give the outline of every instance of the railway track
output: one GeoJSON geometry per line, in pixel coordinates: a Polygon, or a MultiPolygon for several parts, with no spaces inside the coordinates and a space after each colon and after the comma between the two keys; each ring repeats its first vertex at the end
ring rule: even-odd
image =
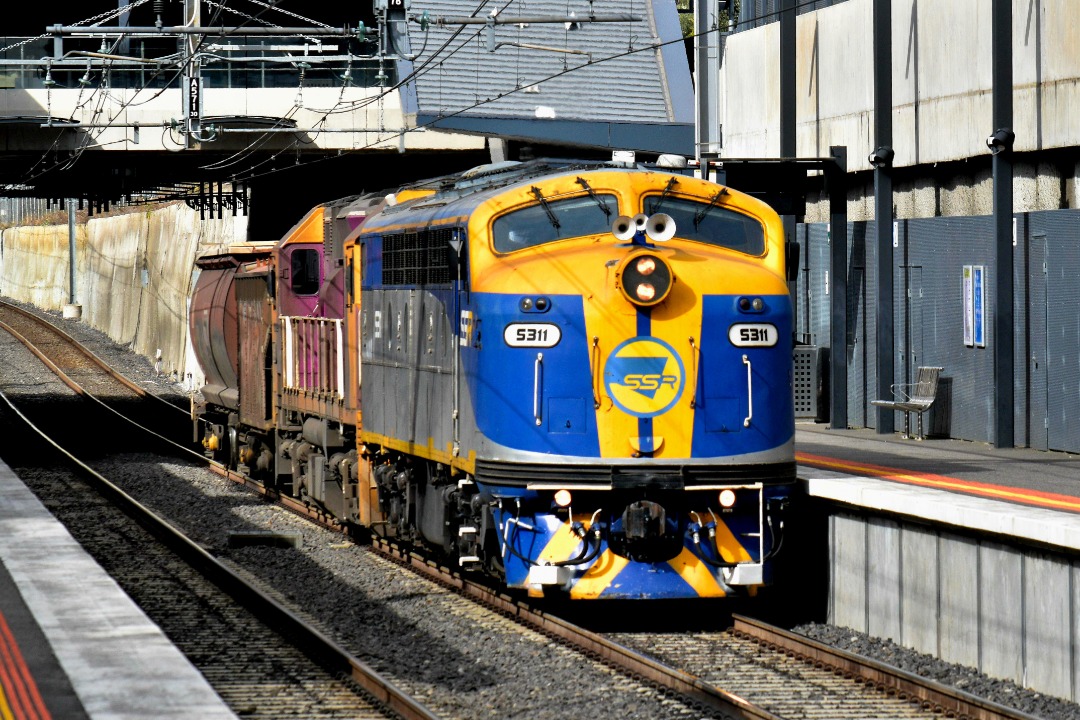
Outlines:
{"type": "MultiPolygon", "coordinates": [[[[61,379],[73,392],[114,412],[118,415],[173,442],[178,442],[180,438],[191,437],[193,428],[191,411],[150,392],[114,369],[104,360],[59,327],[33,312],[0,300],[0,328],[13,336],[61,379]]],[[[195,447],[190,442],[187,447],[195,447]]]]}
{"type": "MultiPolygon", "coordinates": [[[[1024,715],[849,655],[744,618],[737,618],[731,631],[710,633],[591,633],[516,599],[448,571],[406,549],[376,540],[371,547],[397,563],[407,565],[448,590],[494,611],[490,619],[444,597],[451,615],[465,615],[484,632],[500,637],[516,634],[512,627],[516,623],[532,629],[547,655],[569,658],[575,653],[623,678],[614,685],[624,692],[656,694],[667,713],[629,714],[642,717],[862,718],[871,717],[920,718],[1028,718],[1024,715]]],[[[421,696],[432,696],[431,688],[422,680],[398,675],[394,682],[421,696]]],[[[452,705],[441,708],[443,717],[473,717],[452,705]]],[[[292,511],[306,513],[334,527],[326,518],[293,501],[292,511]]],[[[297,595],[279,584],[282,604],[297,603],[297,595]]],[[[376,664],[386,664],[385,656],[373,652],[376,664]]],[[[333,625],[333,620],[311,608],[326,624],[333,625]]],[[[243,552],[237,552],[228,560],[231,565],[243,552]]],[[[400,670],[389,663],[392,676],[400,670]]]]}
{"type": "Polygon", "coordinates": [[[98,398],[145,399],[156,407],[166,407],[180,412],[178,407],[147,391],[115,370],[105,361],[56,325],[34,313],[7,302],[0,301],[0,327],[15,337],[48,366],[75,392],[85,393],[98,398]]]}
{"type": "Polygon", "coordinates": [[[975,720],[1034,720],[1031,716],[873,660],[855,655],[747,617],[735,616],[731,628],[723,632],[652,634],[613,633],[609,638],[648,653],[664,663],[675,664],[699,676],[702,681],[722,686],[761,707],[790,720],[821,718],[915,718],[942,717],[975,720]]]}
{"type": "MultiPolygon", "coordinates": [[[[110,481],[105,475],[163,465],[162,457],[113,455],[96,470],[70,454],[52,437],[58,428],[66,435],[70,418],[41,411],[60,398],[42,398],[36,388],[19,387],[6,378],[0,384],[0,430],[9,440],[4,459],[72,534],[195,664],[219,694],[241,716],[263,718],[436,718],[430,711],[332,642],[317,628],[262,592],[110,481]]],[[[45,357],[76,357],[69,347],[50,341],[45,357]]],[[[76,359],[70,365],[85,370],[84,360],[76,359]]],[[[110,382],[101,378],[95,386],[106,387],[110,382]]],[[[64,384],[80,386],[68,376],[64,384]]]]}
{"type": "MultiPolygon", "coordinates": [[[[386,602],[386,611],[377,603],[362,604],[349,590],[347,579],[320,576],[319,581],[268,581],[267,574],[279,569],[251,557],[266,553],[269,548],[246,545],[231,549],[227,536],[256,536],[263,526],[263,519],[237,522],[230,504],[249,506],[251,496],[244,491],[225,500],[208,498],[206,487],[184,489],[168,476],[184,474],[191,460],[164,459],[147,454],[115,454],[108,441],[119,433],[111,413],[99,412],[96,403],[86,403],[45,378],[35,377],[32,383],[11,383],[26,401],[26,413],[44,424],[49,417],[65,418],[60,425],[70,425],[70,417],[85,417],[85,433],[77,436],[58,428],[73,444],[93,458],[91,463],[116,481],[117,490],[104,490],[114,501],[130,494],[136,505],[155,506],[159,501],[175,503],[164,515],[170,525],[184,527],[197,541],[186,550],[220,566],[209,570],[217,582],[231,586],[243,575],[282,601],[269,624],[278,629],[301,614],[283,611],[284,604],[303,609],[303,616],[327,630],[313,654],[325,656],[326,636],[355,633],[346,639],[351,649],[381,665],[383,682],[438,708],[439,718],[503,717],[514,712],[499,707],[521,707],[521,676],[514,674],[527,657],[544,659],[539,671],[550,676],[570,694],[553,701],[543,689],[545,681],[527,691],[534,703],[562,718],[570,695],[580,695],[583,687],[601,694],[589,700],[608,706],[604,693],[615,693],[644,718],[703,718],[697,706],[683,706],[663,693],[649,694],[653,688],[637,679],[613,674],[601,663],[584,663],[577,652],[550,649],[546,636],[523,632],[521,626],[496,613],[480,612],[474,602],[441,591],[427,582],[406,581],[404,590],[386,602]],[[402,621],[392,603],[411,603],[419,598],[426,628],[418,633],[416,620],[402,621]],[[478,646],[489,645],[485,658],[461,652],[452,641],[467,633],[478,646]],[[341,584],[337,599],[317,608],[326,597],[320,587],[341,584]],[[501,666],[492,665],[502,654],[519,656],[501,666]],[[294,591],[314,589],[314,595],[299,599],[294,591]],[[381,636],[368,631],[373,624],[383,626],[381,636]],[[446,609],[432,610],[431,603],[443,605],[446,609]],[[499,652],[490,652],[490,644],[499,645],[499,652]],[[223,582],[218,573],[229,575],[223,582]],[[381,614],[374,623],[372,613],[381,614]]],[[[338,529],[330,546],[344,551],[346,545],[367,557],[369,566],[382,565],[379,585],[402,584],[399,570],[345,541],[338,529]]],[[[25,468],[45,463],[47,477],[55,468],[41,460],[50,454],[21,441],[18,445],[29,452],[16,464],[20,476],[25,468]]],[[[289,558],[292,573],[321,573],[308,560],[289,558]]],[[[208,678],[231,685],[229,668],[204,671],[208,678]]],[[[225,649],[209,654],[196,644],[194,660],[210,655],[229,657],[225,649]]],[[[138,586],[148,584],[137,579],[128,590],[139,603],[138,586]]],[[[258,666],[257,655],[241,664],[258,666]]],[[[309,541],[313,545],[327,545],[326,538],[309,541]]],[[[281,524],[283,511],[268,522],[281,524]]],[[[137,549],[122,554],[139,557],[137,549]]],[[[167,598],[175,593],[166,591],[158,594],[167,598]]],[[[258,504],[257,513],[269,507],[258,504]]],[[[634,717],[633,709],[623,715],[634,717]]]]}
{"type": "Polygon", "coordinates": [[[1031,716],[881,663],[828,646],[749,617],[733,616],[732,628],[722,632],[673,632],[595,633],[552,616],[524,602],[514,600],[410,552],[376,539],[374,547],[405,564],[495,609],[619,669],[704,706],[745,718],[782,718],[786,720],[891,718],[981,720],[1036,720],[1031,716]]]}

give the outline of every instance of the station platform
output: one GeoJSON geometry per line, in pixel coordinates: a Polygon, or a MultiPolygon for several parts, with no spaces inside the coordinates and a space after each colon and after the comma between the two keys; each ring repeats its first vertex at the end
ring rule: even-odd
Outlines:
{"type": "Polygon", "coordinates": [[[825,424],[798,422],[795,443],[798,474],[810,496],[1037,542],[1065,549],[1080,550],[1080,455],[1019,448],[996,448],[988,444],[949,439],[905,439],[899,434],[878,434],[874,429],[834,429],[825,424]]]}
{"type": "Polygon", "coordinates": [[[133,720],[181,718],[212,720],[237,718],[193,665],[87,553],[6,465],[0,463],[0,717],[21,720],[133,720]]]}

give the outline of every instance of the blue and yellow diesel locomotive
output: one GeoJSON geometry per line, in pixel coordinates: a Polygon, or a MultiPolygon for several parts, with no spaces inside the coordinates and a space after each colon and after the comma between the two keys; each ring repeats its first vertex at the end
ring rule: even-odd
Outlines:
{"type": "Polygon", "coordinates": [[[200,359],[222,370],[208,375],[205,444],[230,462],[270,476],[286,490],[380,534],[431,545],[464,568],[482,569],[531,594],[590,599],[714,597],[750,594],[770,582],[795,488],[792,321],[781,222],[769,206],[736,190],[674,171],[615,163],[539,160],[493,164],[384,193],[347,199],[315,208],[270,253],[207,258],[194,307],[192,332],[200,359]],[[232,334],[236,348],[215,347],[232,334]]]}
{"type": "Polygon", "coordinates": [[[367,458],[378,503],[364,516],[446,548],[464,565],[484,564],[511,586],[535,593],[561,591],[573,598],[667,598],[729,595],[768,583],[795,477],[791,308],[780,219],[766,204],[734,190],[689,176],[640,167],[536,161],[488,166],[392,194],[346,243],[346,252],[359,266],[360,297],[353,310],[359,329],[362,398],[358,440],[367,458]]]}

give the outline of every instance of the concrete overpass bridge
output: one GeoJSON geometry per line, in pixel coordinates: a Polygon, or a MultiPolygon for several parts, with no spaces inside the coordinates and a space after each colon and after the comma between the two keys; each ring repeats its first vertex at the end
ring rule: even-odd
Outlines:
{"type": "MultiPolygon", "coordinates": [[[[444,0],[374,0],[372,8],[339,10],[290,2],[232,1],[228,6],[207,0],[107,0],[34,9],[0,38],[0,197],[30,197],[75,203],[93,213],[121,204],[181,198],[209,213],[248,212],[255,208],[309,207],[313,202],[528,153],[594,156],[621,150],[693,153],[693,90],[673,4],[612,0],[595,9],[589,0],[535,0],[494,4],[444,0]]],[[[285,230],[261,226],[252,212],[253,232],[285,230]]]]}

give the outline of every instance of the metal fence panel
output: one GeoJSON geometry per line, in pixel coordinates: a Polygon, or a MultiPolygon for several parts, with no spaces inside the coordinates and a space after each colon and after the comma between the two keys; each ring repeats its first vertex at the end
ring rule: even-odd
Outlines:
{"type": "MultiPolygon", "coordinates": [[[[937,402],[925,422],[930,434],[984,442],[994,441],[995,383],[993,349],[995,248],[992,216],[922,218],[898,221],[894,245],[894,382],[912,382],[919,365],[944,366],[937,402]],[[982,272],[982,342],[966,341],[964,329],[966,313],[964,271],[969,266],[982,272]]],[[[1014,251],[1014,437],[1017,445],[1080,453],[1080,436],[1068,421],[1080,416],[1080,319],[1080,210],[1060,210],[1017,215],[1014,251]]],[[[877,397],[876,254],[873,223],[849,223],[848,242],[848,416],[851,426],[876,427],[876,410],[869,402],[877,397]]],[[[836,350],[830,347],[829,236],[827,224],[800,225],[796,233],[803,251],[803,269],[796,287],[799,337],[820,347],[827,364],[836,350]]]]}
{"type": "Polygon", "coordinates": [[[1047,277],[1047,294],[1048,404],[1048,449],[1080,453],[1080,433],[1076,432],[1075,419],[1080,417],[1080,318],[1080,249],[1077,245],[1075,236],[1067,238],[1055,233],[1047,235],[1047,255],[1049,259],[1047,277]]]}

